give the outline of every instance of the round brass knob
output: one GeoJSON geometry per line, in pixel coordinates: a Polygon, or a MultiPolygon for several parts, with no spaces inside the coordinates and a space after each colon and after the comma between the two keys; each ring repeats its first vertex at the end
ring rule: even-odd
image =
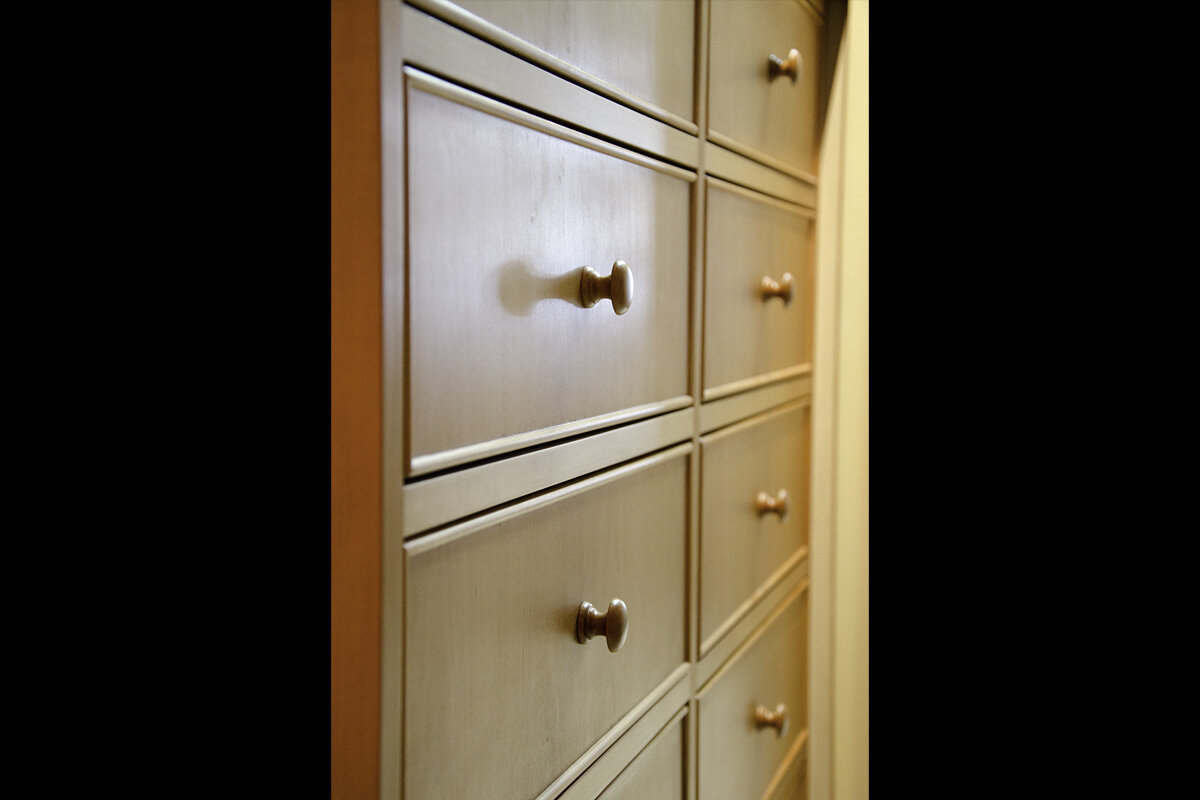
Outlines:
{"type": "Polygon", "coordinates": [[[802,59],[797,49],[792,48],[789,52],[786,59],[781,59],[773,54],[769,55],[769,75],[772,79],[782,74],[790,77],[794,85],[803,69],[802,59]]]}
{"type": "Polygon", "coordinates": [[[583,307],[590,308],[603,299],[609,299],[616,314],[621,315],[627,312],[632,305],[633,283],[631,271],[626,262],[619,260],[613,264],[610,276],[602,277],[589,267],[584,267],[580,282],[580,297],[583,307]]]}
{"type": "Polygon", "coordinates": [[[779,297],[783,299],[785,306],[790,305],[793,297],[793,291],[794,281],[791,273],[784,273],[780,281],[776,281],[768,276],[764,277],[761,282],[761,291],[764,301],[773,297],[779,297]]]}
{"type": "Polygon", "coordinates": [[[785,736],[789,726],[788,712],[785,704],[780,704],[772,711],[761,705],[757,706],[754,713],[754,720],[758,728],[771,727],[776,729],[778,738],[785,736]]]}
{"type": "Polygon", "coordinates": [[[756,499],[756,509],[760,515],[772,512],[778,514],[781,519],[786,519],[787,513],[788,493],[781,488],[775,497],[770,496],[767,492],[763,491],[759,492],[756,499]]]}
{"type": "Polygon", "coordinates": [[[581,644],[594,637],[603,635],[611,652],[617,652],[625,643],[628,631],[628,611],[623,601],[614,598],[610,603],[606,612],[601,612],[589,602],[584,602],[580,605],[577,616],[576,632],[577,640],[581,644]]]}

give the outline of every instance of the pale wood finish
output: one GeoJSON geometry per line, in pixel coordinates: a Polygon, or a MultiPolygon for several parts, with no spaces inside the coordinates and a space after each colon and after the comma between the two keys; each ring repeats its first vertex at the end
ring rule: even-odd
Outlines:
{"type": "Polygon", "coordinates": [[[806,734],[802,722],[806,719],[807,593],[802,591],[792,597],[765,629],[758,634],[699,693],[699,800],[761,800],[798,738],[806,734]],[[752,716],[758,704],[774,708],[779,702],[786,706],[794,722],[786,735],[779,737],[773,728],[758,728],[752,716]]]}
{"type": "Polygon", "coordinates": [[[750,188],[778,199],[812,208],[817,205],[817,180],[815,176],[798,177],[777,171],[745,156],[709,142],[704,142],[703,155],[708,174],[736,184],[750,188]]]}
{"type": "Polygon", "coordinates": [[[685,790],[683,766],[684,754],[684,721],[680,718],[659,734],[596,800],[685,800],[685,790]]]}
{"type": "Polygon", "coordinates": [[[726,398],[732,395],[744,394],[749,391],[785,382],[794,383],[796,379],[809,376],[812,370],[811,364],[804,363],[723,384],[703,391],[702,396],[704,403],[726,398]]]}
{"type": "Polygon", "coordinates": [[[834,784],[838,800],[868,800],[869,788],[869,288],[869,1],[857,0],[848,4],[845,33],[844,134],[839,217],[840,255],[838,312],[837,409],[835,496],[835,550],[833,667],[834,671],[834,784]]]}
{"type": "Polygon", "coordinates": [[[380,89],[379,108],[382,139],[381,170],[383,186],[382,209],[383,238],[382,242],[383,318],[383,481],[384,540],[380,566],[383,587],[380,632],[382,640],[379,798],[400,798],[403,784],[403,721],[404,607],[403,494],[396,489],[402,485],[406,469],[405,390],[405,240],[405,90],[403,68],[402,4],[389,0],[380,1],[380,89]]]}
{"type": "Polygon", "coordinates": [[[379,9],[375,4],[334,0],[331,4],[330,379],[331,486],[330,495],[331,799],[347,800],[378,797],[380,768],[380,636],[382,516],[382,357],[379,331],[382,327],[380,126],[379,109],[379,9]]]}
{"type": "MultiPolygon", "coordinates": [[[[384,104],[384,364],[384,525],[382,796],[397,798],[507,796],[554,800],[613,800],[613,796],[722,798],[708,780],[728,759],[702,742],[729,676],[742,673],[801,591],[807,605],[808,547],[793,551],[701,643],[701,509],[706,501],[698,450],[689,443],[619,467],[612,464],[683,440],[720,444],[723,428],[807,395],[812,385],[810,324],[814,274],[781,267],[755,276],[795,275],[803,357],[713,382],[701,367],[739,361],[710,340],[709,318],[726,314],[731,292],[718,286],[730,261],[704,248],[717,238],[740,252],[789,235],[777,227],[750,234],[711,198],[724,193],[788,214],[781,226],[803,230],[801,248],[784,240],[780,249],[810,262],[817,177],[746,142],[694,125],[530,44],[536,33],[511,33],[443,0],[408,0],[455,23],[457,29],[399,2],[384,1],[384,104]],[[631,386],[628,377],[588,349],[579,356],[553,328],[573,293],[562,273],[589,265],[605,276],[617,258],[633,267],[635,291],[629,315],[617,318],[608,302],[581,311],[619,322],[637,313],[646,281],[629,255],[615,251],[579,260],[560,271],[525,272],[521,291],[483,270],[518,249],[552,251],[563,241],[579,241],[576,219],[587,217],[583,238],[603,239],[605,224],[649,219],[648,231],[666,231],[681,247],[681,286],[661,287],[674,319],[665,340],[654,328],[614,363],[678,372],[669,391],[653,391],[654,400],[607,402],[631,386]],[[654,632],[660,670],[631,667],[636,683],[616,690],[598,664],[564,677],[545,645],[552,626],[577,653],[624,659],[635,645],[640,617],[628,593],[602,591],[561,601],[564,577],[626,576],[628,558],[654,576],[653,602],[671,606],[670,633],[654,632]],[[630,604],[631,634],[625,648],[610,654],[602,641],[574,643],[574,616],[582,599],[604,609],[614,596],[630,604]],[[610,166],[652,177],[654,201],[621,217],[630,200],[614,180],[598,197],[585,184],[610,166]],[[464,299],[482,276],[495,278],[492,297],[532,311],[507,333],[480,296],[464,299]],[[605,492],[621,496],[621,519],[651,526],[623,540],[586,501],[605,492]],[[588,393],[603,410],[581,410],[570,390],[590,377],[611,384],[588,393]],[[557,623],[527,625],[546,590],[556,594],[557,623]],[[473,394],[428,384],[458,370],[484,388],[473,394]],[[409,447],[409,435],[458,438],[467,444],[409,447]],[[423,391],[440,419],[417,419],[412,393],[423,391]],[[537,427],[517,424],[514,433],[498,433],[513,410],[534,418],[537,427]],[[663,513],[670,517],[671,556],[635,550],[663,546],[663,513]],[[660,746],[674,730],[682,741],[673,758],[660,746]],[[533,370],[504,386],[502,373],[514,367],[533,370]],[[387,710],[404,699],[404,740],[398,735],[400,716],[387,710]],[[587,708],[571,702],[599,684],[587,708]],[[557,385],[545,373],[578,370],[557,385]],[[415,360],[424,347],[428,360],[418,376],[415,360]],[[425,115],[434,100],[453,110],[425,115]],[[664,344],[678,354],[663,360],[655,349],[664,344]],[[450,782],[424,773],[451,770],[450,782]],[[575,161],[605,163],[593,172],[575,161]],[[420,264],[408,258],[426,245],[420,264]]],[[[790,705],[790,746],[758,789],[782,800],[807,781],[807,708],[790,705]]],[[[694,3],[695,120],[706,122],[710,30],[709,1],[694,3]]],[[[576,337],[604,354],[608,345],[590,333],[576,337]]],[[[797,670],[776,676],[804,687],[804,664],[797,670]]],[[[523,15],[523,0],[500,12],[523,15]]],[[[734,324],[731,339],[747,336],[734,324]]]]}
{"type": "Polygon", "coordinates": [[[466,516],[633,458],[649,450],[654,450],[688,439],[693,432],[695,411],[692,407],[597,433],[585,439],[578,439],[412,482],[404,486],[404,534],[410,536],[466,516]]]}
{"type": "Polygon", "coordinates": [[[708,398],[700,408],[699,433],[706,433],[778,406],[786,402],[811,395],[812,377],[806,373],[796,377],[762,386],[709,402],[708,398]]]}
{"type": "Polygon", "coordinates": [[[690,665],[682,665],[668,682],[672,686],[665,693],[654,691],[627,715],[623,721],[602,738],[536,800],[592,800],[621,773],[630,762],[664,727],[677,721],[686,713],[685,722],[690,719],[692,687],[690,665]]]}
{"type": "Polygon", "coordinates": [[[678,669],[687,670],[684,643],[687,473],[690,459],[682,456],[662,461],[553,504],[510,515],[485,528],[428,549],[405,545],[409,551],[406,608],[406,796],[416,798],[530,798],[547,787],[628,711],[678,669]],[[614,654],[598,643],[578,644],[575,639],[576,611],[583,600],[602,606],[616,596],[628,605],[630,621],[626,646],[614,654]]]}
{"type": "Polygon", "coordinates": [[[821,60],[821,18],[796,0],[712,0],[709,63],[708,139],[786,171],[797,171],[802,175],[813,173],[816,163],[818,77],[821,60]],[[795,47],[803,62],[803,71],[795,84],[787,77],[770,78],[768,57],[773,54],[783,59],[795,47]]]}
{"type": "Polygon", "coordinates": [[[456,0],[455,4],[599,80],[630,93],[687,120],[694,120],[693,57],[696,4],[691,0],[527,0],[456,0]]]}
{"type": "Polygon", "coordinates": [[[808,741],[811,735],[811,730],[805,730],[796,740],[763,796],[763,800],[804,800],[807,796],[807,765],[808,741]]]}
{"type": "Polygon", "coordinates": [[[709,435],[701,439],[700,631],[702,654],[713,646],[713,634],[733,616],[753,594],[763,590],[767,582],[788,559],[808,545],[808,402],[796,404],[709,435]],[[786,491],[788,502],[787,514],[765,513],[756,508],[758,493],[765,492],[773,498],[779,490],[786,491]]]}
{"type": "Polygon", "coordinates": [[[789,560],[779,572],[780,578],[774,577],[768,582],[771,588],[753,599],[746,612],[733,618],[727,631],[719,631],[716,643],[695,666],[693,673],[693,685],[697,689],[709,682],[713,676],[766,621],[773,618],[773,610],[778,608],[783,599],[791,595],[798,586],[806,586],[809,582],[809,559],[806,552],[802,552],[793,560],[789,560]]]}
{"type": "Polygon", "coordinates": [[[707,227],[705,269],[704,382],[706,397],[727,386],[768,373],[796,368],[809,362],[808,328],[811,317],[811,295],[809,289],[809,243],[812,233],[812,217],[809,211],[709,178],[706,182],[706,223],[707,227]],[[780,299],[762,297],[761,282],[764,276],[778,277],[789,271],[796,279],[796,295],[787,307],[780,299]]]}
{"type": "Polygon", "coordinates": [[[411,7],[403,6],[404,27],[402,40],[407,63],[449,78],[462,85],[496,97],[507,99],[554,119],[569,120],[572,127],[618,141],[645,152],[657,154],[675,163],[690,167],[697,165],[700,140],[672,125],[645,115],[524,60],[514,57],[411,7]]]}
{"type": "Polygon", "coordinates": [[[687,354],[691,183],[673,170],[634,163],[483,111],[492,105],[467,106],[410,86],[408,112],[409,182],[422,190],[409,196],[409,455],[415,458],[688,394],[687,354]],[[630,310],[619,317],[603,306],[583,309],[578,292],[583,266],[606,268],[618,258],[629,263],[637,289],[630,310]]]}
{"type": "Polygon", "coordinates": [[[833,715],[834,672],[831,655],[833,651],[833,603],[836,489],[837,386],[839,289],[841,168],[844,113],[844,69],[837,69],[833,78],[821,153],[822,182],[816,221],[814,352],[812,435],[811,543],[813,551],[810,644],[813,655],[809,679],[811,741],[808,760],[808,792],[817,800],[833,800],[833,715]]]}
{"type": "MultiPolygon", "coordinates": [[[[643,114],[663,121],[687,133],[695,134],[700,130],[697,124],[576,67],[536,46],[447,0],[405,0],[411,4],[469,33],[550,73],[562,76],[594,93],[611,99],[643,114]]],[[[703,74],[692,69],[692,75],[703,74]]],[[[706,49],[701,45],[700,54],[706,49]]]]}

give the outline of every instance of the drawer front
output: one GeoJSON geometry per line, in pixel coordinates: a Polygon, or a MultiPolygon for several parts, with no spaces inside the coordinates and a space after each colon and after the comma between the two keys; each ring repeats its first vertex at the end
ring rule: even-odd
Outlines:
{"type": "Polygon", "coordinates": [[[700,639],[705,653],[711,646],[714,633],[738,614],[758,592],[768,589],[768,581],[788,560],[808,544],[808,405],[798,405],[722,430],[701,439],[700,639]]]}
{"type": "Polygon", "coordinates": [[[683,727],[686,719],[680,719],[658,735],[604,791],[596,800],[685,800],[684,774],[685,756],[683,727]]]}
{"type": "Polygon", "coordinates": [[[495,451],[530,445],[520,436],[688,395],[689,215],[694,175],[665,167],[661,171],[557,135],[535,119],[494,104],[468,92],[451,92],[445,97],[410,86],[408,94],[409,253],[408,258],[409,424],[410,474],[468,461],[445,454],[516,436],[518,443],[495,451]],[[585,266],[606,277],[617,260],[625,261],[632,276],[632,302],[625,314],[617,315],[609,299],[585,308],[579,289],[585,266]]]}
{"type": "Polygon", "coordinates": [[[707,185],[706,215],[707,221],[705,276],[704,384],[706,401],[736,388],[751,380],[809,363],[811,329],[809,265],[811,261],[812,217],[805,210],[738,187],[710,180],[707,185]],[[791,275],[789,302],[763,288],[764,277],[774,282],[784,291],[784,275],[791,275]]]}
{"type": "Polygon", "coordinates": [[[438,544],[415,539],[406,544],[405,796],[425,799],[534,798],[685,661],[685,602],[686,506],[689,456],[685,453],[662,460],[655,459],[548,505],[534,506],[438,544]],[[603,635],[580,644],[576,638],[577,610],[587,601],[605,612],[614,597],[624,601],[628,615],[627,639],[617,652],[610,652],[603,635]]]}
{"type": "Polygon", "coordinates": [[[689,121],[694,121],[693,61],[695,44],[695,2],[688,0],[561,0],[457,0],[455,4],[592,76],[689,121]]]}
{"type": "Polygon", "coordinates": [[[810,174],[815,173],[817,129],[816,117],[820,47],[820,20],[797,0],[712,0],[709,66],[709,119],[710,139],[733,148],[810,174]],[[785,61],[793,48],[799,55],[799,75],[794,84],[788,74],[771,75],[770,55],[785,61]]]}
{"type": "Polygon", "coordinates": [[[765,630],[700,692],[698,699],[698,736],[699,800],[760,800],[807,724],[806,672],[807,656],[807,593],[805,589],[793,599],[765,630]],[[754,718],[759,705],[772,712],[781,704],[786,707],[788,723],[786,733],[780,737],[776,728],[759,725],[754,718]]]}

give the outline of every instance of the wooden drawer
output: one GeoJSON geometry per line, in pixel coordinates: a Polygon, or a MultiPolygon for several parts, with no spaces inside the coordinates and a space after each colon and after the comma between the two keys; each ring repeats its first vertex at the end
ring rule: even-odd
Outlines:
{"type": "Polygon", "coordinates": [[[525,447],[613,422],[688,405],[688,319],[690,284],[690,208],[695,175],[615,148],[432,78],[410,74],[407,94],[408,166],[408,473],[418,474],[525,447]],[[633,277],[632,305],[619,316],[608,299],[584,308],[579,286],[585,266],[607,277],[618,259],[626,262],[633,277]]]}
{"type": "Polygon", "coordinates": [[[798,0],[712,0],[710,30],[708,123],[710,140],[772,165],[815,174],[816,143],[819,134],[816,116],[821,39],[821,20],[798,0]],[[795,83],[786,73],[771,77],[770,56],[786,59],[793,48],[798,52],[801,66],[795,83]]]}
{"type": "Polygon", "coordinates": [[[806,555],[808,542],[808,434],[809,406],[798,403],[701,438],[700,637],[702,654],[708,651],[719,636],[765,593],[786,563],[806,555]],[[760,493],[765,493],[766,506],[760,505],[760,493]]]}
{"type": "Polygon", "coordinates": [[[809,265],[812,257],[813,216],[809,211],[724,182],[708,179],[706,205],[707,227],[705,268],[704,401],[800,373],[810,363],[811,313],[809,265]],[[763,290],[764,277],[783,286],[784,276],[791,275],[791,298],[788,302],[763,290]]]}
{"type": "Polygon", "coordinates": [[[699,800],[761,800],[777,776],[786,777],[785,766],[807,739],[807,592],[805,586],[786,603],[775,618],[698,693],[698,738],[699,800]],[[782,737],[774,727],[758,725],[754,716],[759,705],[773,712],[781,703],[786,708],[788,725],[782,737]]]}
{"type": "Polygon", "coordinates": [[[405,630],[405,797],[500,800],[537,797],[644,699],[676,680],[685,662],[685,602],[686,519],[689,447],[645,459],[563,491],[556,497],[535,499],[508,510],[406,543],[405,630]],[[627,604],[627,639],[614,653],[601,636],[581,644],[576,639],[577,612],[585,600],[605,611],[614,597],[627,604]]]}
{"type": "Polygon", "coordinates": [[[694,66],[696,4],[690,0],[526,0],[455,0],[455,4],[602,82],[636,96],[687,121],[694,121],[694,66]]]}
{"type": "Polygon", "coordinates": [[[659,734],[604,791],[596,800],[685,800],[684,768],[686,754],[684,748],[684,729],[685,719],[679,719],[659,734]]]}

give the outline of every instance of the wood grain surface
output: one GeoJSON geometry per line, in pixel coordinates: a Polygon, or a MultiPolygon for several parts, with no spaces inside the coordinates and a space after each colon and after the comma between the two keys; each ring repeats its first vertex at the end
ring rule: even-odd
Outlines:
{"type": "Polygon", "coordinates": [[[334,0],[331,5],[331,632],[331,797],[335,800],[356,800],[379,797],[380,683],[380,622],[382,519],[381,294],[379,9],[377,3],[334,0]]]}
{"type": "Polygon", "coordinates": [[[418,538],[408,543],[406,618],[406,797],[460,799],[527,800],[543,790],[628,711],[686,661],[684,644],[687,474],[690,458],[680,455],[563,500],[500,519],[496,523],[427,550],[418,538]],[[603,608],[615,597],[627,603],[630,627],[625,645],[615,654],[597,639],[580,645],[575,638],[576,611],[584,600],[603,608]]]}
{"type": "Polygon", "coordinates": [[[409,212],[410,454],[415,458],[688,394],[690,182],[682,171],[624,160],[537,129],[422,91],[410,89],[408,113],[409,212]],[[618,317],[608,301],[584,309],[578,293],[583,268],[589,266],[604,276],[618,258],[631,266],[635,288],[631,310],[618,317]]]}
{"type": "Polygon", "coordinates": [[[806,173],[816,172],[818,75],[821,62],[821,19],[796,0],[712,0],[708,74],[708,138],[779,167],[798,169],[806,173]],[[772,54],[785,58],[792,47],[798,50],[805,65],[795,85],[785,76],[769,78],[768,57],[772,54]]]}

